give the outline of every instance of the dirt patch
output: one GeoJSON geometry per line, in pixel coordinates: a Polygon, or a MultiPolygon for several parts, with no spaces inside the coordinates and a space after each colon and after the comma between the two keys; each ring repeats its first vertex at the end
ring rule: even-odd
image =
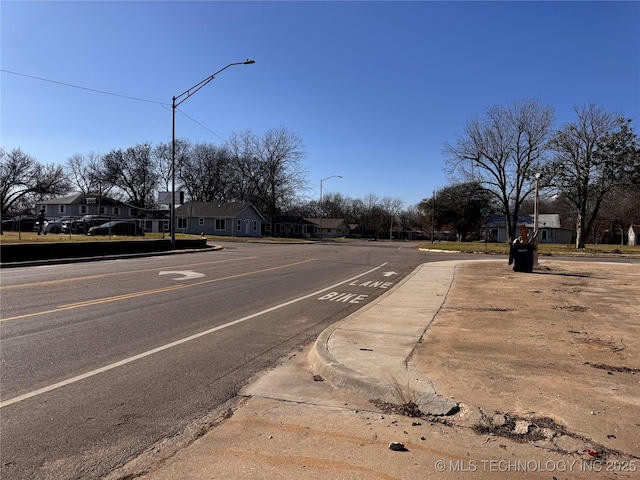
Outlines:
{"type": "Polygon", "coordinates": [[[628,280],[640,276],[640,265],[585,262],[568,262],[544,259],[542,274],[513,273],[507,264],[490,262],[464,264],[459,267],[451,290],[441,310],[418,346],[411,363],[431,379],[438,393],[488,412],[505,412],[506,423],[498,427],[478,422],[477,433],[535,442],[547,442],[550,448],[555,448],[549,438],[538,437],[554,433],[555,437],[568,437],[566,432],[574,432],[572,437],[606,452],[640,458],[640,380],[636,374],[640,371],[640,319],[636,300],[640,297],[640,283],[628,280]],[[533,426],[525,435],[513,433],[516,422],[527,419],[533,426]]]}

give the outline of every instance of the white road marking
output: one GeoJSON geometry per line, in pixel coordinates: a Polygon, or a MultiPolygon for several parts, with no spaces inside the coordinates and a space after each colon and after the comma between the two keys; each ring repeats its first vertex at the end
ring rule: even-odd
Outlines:
{"type": "Polygon", "coordinates": [[[178,278],[173,278],[173,280],[179,280],[177,281],[203,277],[206,275],[204,274],[190,270],[185,270],[181,271],[160,271],[158,275],[164,275],[173,274],[182,276],[178,278]]]}
{"type": "Polygon", "coordinates": [[[105,372],[168,349],[188,342],[218,331],[244,322],[262,315],[318,295],[324,292],[335,288],[341,285],[352,281],[379,269],[386,265],[386,262],[381,265],[361,274],[315,292],[247,316],[164,345],[85,373],[7,400],[0,402],[0,409],[8,406],[40,395],[77,382],[105,372]]]}

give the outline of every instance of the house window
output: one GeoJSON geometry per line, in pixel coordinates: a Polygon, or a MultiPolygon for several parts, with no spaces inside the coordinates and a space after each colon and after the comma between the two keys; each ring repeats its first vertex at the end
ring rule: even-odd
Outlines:
{"type": "Polygon", "coordinates": [[[237,228],[236,226],[237,231],[241,231],[242,225],[242,220],[238,219],[237,222],[237,228]]]}
{"type": "Polygon", "coordinates": [[[254,220],[252,221],[253,231],[257,231],[257,222],[258,221],[254,220]]]}
{"type": "Polygon", "coordinates": [[[170,225],[168,220],[164,220],[163,222],[162,220],[162,232],[165,232],[169,231],[169,225],[170,225]]]}
{"type": "Polygon", "coordinates": [[[263,225],[265,233],[267,233],[267,234],[271,232],[271,224],[268,223],[268,224],[263,225]]]}
{"type": "Polygon", "coordinates": [[[103,206],[99,206],[99,214],[101,215],[105,215],[106,211],[106,208],[103,206]]]}
{"type": "Polygon", "coordinates": [[[118,207],[113,207],[113,214],[116,215],[120,215],[120,208],[118,207]]]}
{"type": "Polygon", "coordinates": [[[184,217],[180,217],[178,218],[177,219],[177,228],[180,229],[187,229],[188,222],[187,221],[188,219],[184,217]]]}
{"type": "Polygon", "coordinates": [[[216,219],[215,222],[215,229],[218,230],[226,230],[226,219],[216,219]]]}
{"type": "Polygon", "coordinates": [[[199,218],[199,226],[204,226],[205,222],[204,218],[199,218]]]}
{"type": "Polygon", "coordinates": [[[59,205],[59,209],[58,213],[66,213],[66,206],[64,205],[59,205]]]}
{"type": "Polygon", "coordinates": [[[88,213],[88,206],[86,205],[80,205],[80,214],[84,214],[83,215],[88,213]]]}

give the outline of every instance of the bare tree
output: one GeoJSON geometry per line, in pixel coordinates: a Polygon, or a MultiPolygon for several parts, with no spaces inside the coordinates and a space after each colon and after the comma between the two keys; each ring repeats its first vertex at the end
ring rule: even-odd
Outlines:
{"type": "Polygon", "coordinates": [[[77,187],[83,194],[98,193],[101,195],[108,195],[114,185],[107,181],[104,170],[103,156],[96,152],[92,151],[87,154],[77,153],[68,158],[65,167],[66,173],[74,187],[77,187]]]}
{"type": "Polygon", "coordinates": [[[595,103],[575,108],[577,119],[569,123],[556,133],[551,142],[555,156],[550,170],[553,174],[554,184],[574,207],[577,215],[576,222],[576,248],[583,248],[586,241],[592,233],[602,204],[606,197],[617,188],[624,179],[630,178],[639,161],[637,137],[630,126],[631,120],[622,118],[618,113],[606,111],[595,103]]]}
{"type": "MultiPolygon", "coordinates": [[[[159,188],[166,192],[171,191],[173,157],[172,150],[172,142],[161,143],[153,148],[151,152],[151,157],[158,179],[159,188]]],[[[183,139],[176,139],[176,153],[175,157],[176,171],[176,182],[180,178],[180,174],[182,166],[188,159],[189,151],[191,147],[188,141],[183,139]]]]}
{"type": "Polygon", "coordinates": [[[143,143],[124,150],[119,149],[110,151],[104,157],[105,178],[124,192],[128,197],[129,203],[138,208],[151,208],[156,204],[153,195],[156,190],[158,182],[158,175],[151,158],[151,144],[143,143]]]}
{"type": "Polygon", "coordinates": [[[350,216],[350,204],[351,202],[349,198],[344,196],[340,193],[332,193],[330,192],[323,195],[321,208],[324,216],[330,218],[342,218],[347,220],[350,216]]]}
{"type": "Polygon", "coordinates": [[[238,192],[240,198],[251,198],[256,208],[267,213],[271,217],[272,225],[272,232],[275,227],[275,217],[281,213],[282,209],[296,197],[298,191],[307,187],[307,170],[302,166],[301,162],[306,156],[302,139],[296,134],[283,127],[270,129],[261,136],[256,135],[249,131],[239,134],[233,133],[228,142],[229,147],[242,183],[238,192]]]}
{"type": "Polygon", "coordinates": [[[61,166],[52,164],[42,164],[34,157],[17,148],[8,152],[0,146],[0,213],[6,213],[13,207],[19,204],[27,208],[32,208],[36,202],[44,198],[68,193],[70,187],[69,182],[61,166]]]}
{"type": "Polygon", "coordinates": [[[221,148],[207,143],[194,145],[183,159],[180,171],[180,179],[191,201],[213,202],[218,201],[228,201],[231,197],[231,189],[233,185],[233,171],[231,163],[231,153],[225,148],[221,148]]]}
{"type": "Polygon", "coordinates": [[[538,100],[520,100],[508,106],[495,105],[487,110],[484,118],[475,117],[467,123],[463,134],[457,138],[455,145],[445,144],[444,153],[447,158],[446,172],[452,177],[458,176],[465,182],[479,182],[496,198],[507,221],[508,232],[511,239],[515,238],[518,216],[522,202],[534,189],[533,177],[536,172],[542,172],[542,168],[546,161],[546,146],[554,119],[554,111],[551,106],[543,105],[538,100]]]}

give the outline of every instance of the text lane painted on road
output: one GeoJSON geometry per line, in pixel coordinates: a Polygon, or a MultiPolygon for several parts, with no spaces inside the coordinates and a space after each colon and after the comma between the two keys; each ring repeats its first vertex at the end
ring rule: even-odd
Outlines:
{"type": "MultiPolygon", "coordinates": [[[[317,299],[321,300],[345,303],[358,304],[365,300],[369,295],[349,292],[340,292],[332,291],[334,292],[329,292],[317,299]]],[[[393,285],[393,282],[356,279],[346,285],[355,287],[388,289],[393,285]]],[[[388,272],[392,274],[397,274],[394,272],[388,272]]]]}
{"type": "Polygon", "coordinates": [[[351,286],[356,286],[372,288],[381,288],[386,289],[393,285],[393,282],[375,281],[367,281],[361,282],[360,280],[356,280],[347,284],[351,286]]]}

